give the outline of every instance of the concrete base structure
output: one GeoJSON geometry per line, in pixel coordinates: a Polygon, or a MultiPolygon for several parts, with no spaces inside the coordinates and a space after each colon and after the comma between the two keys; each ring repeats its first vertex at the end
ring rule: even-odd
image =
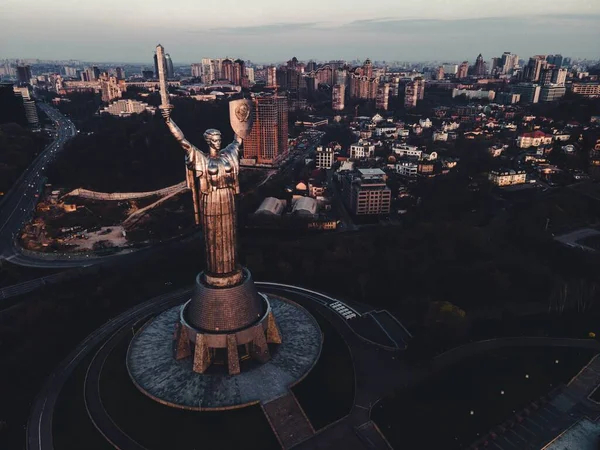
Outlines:
{"type": "Polygon", "coordinates": [[[173,341],[173,325],[181,316],[182,306],[173,307],[155,317],[136,333],[129,346],[126,362],[129,375],[137,389],[154,400],[169,406],[192,410],[209,410],[232,409],[258,403],[265,403],[288,393],[290,388],[301,380],[310,372],[320,355],[322,340],[321,330],[312,315],[296,303],[276,297],[268,297],[271,321],[279,325],[271,333],[281,341],[270,350],[267,338],[269,326],[269,314],[256,330],[262,330],[244,345],[240,344],[234,332],[223,336],[225,347],[219,349],[221,360],[214,360],[210,340],[213,336],[201,333],[195,334],[193,345],[185,345],[186,327],[180,327],[177,340],[173,341]],[[240,349],[247,351],[247,358],[242,357],[240,349]],[[176,359],[173,354],[189,356],[176,359]],[[231,376],[228,372],[238,373],[231,376]]]}
{"type": "Polygon", "coordinates": [[[176,345],[174,351],[174,357],[179,360],[194,355],[193,371],[200,373],[204,373],[221,352],[221,358],[226,360],[229,375],[240,374],[240,358],[249,356],[263,363],[270,359],[268,344],[282,344],[281,333],[277,325],[267,297],[257,292],[248,270],[244,269],[240,284],[228,287],[218,287],[208,284],[203,273],[197,276],[192,299],[182,306],[179,320],[175,326],[176,345]],[[226,352],[225,358],[222,350],[226,352]]]}

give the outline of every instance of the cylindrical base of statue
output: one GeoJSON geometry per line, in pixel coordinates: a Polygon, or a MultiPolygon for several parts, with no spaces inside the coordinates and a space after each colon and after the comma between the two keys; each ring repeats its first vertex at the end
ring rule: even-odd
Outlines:
{"type": "Polygon", "coordinates": [[[233,286],[221,287],[212,285],[207,282],[205,273],[201,273],[196,277],[195,284],[191,300],[185,307],[183,312],[186,322],[195,329],[212,333],[226,333],[246,328],[258,322],[265,314],[268,303],[257,291],[249,271],[243,267],[241,273],[240,282],[233,286]]]}
{"type": "Polygon", "coordinates": [[[247,356],[266,363],[270,358],[268,343],[281,344],[281,335],[276,323],[267,297],[257,291],[249,271],[244,268],[242,281],[237,285],[229,287],[217,287],[207,284],[203,273],[198,275],[192,298],[181,307],[179,322],[176,327],[175,359],[181,359],[193,356],[193,371],[203,373],[217,359],[226,364],[230,374],[240,373],[240,359],[247,356]]]}

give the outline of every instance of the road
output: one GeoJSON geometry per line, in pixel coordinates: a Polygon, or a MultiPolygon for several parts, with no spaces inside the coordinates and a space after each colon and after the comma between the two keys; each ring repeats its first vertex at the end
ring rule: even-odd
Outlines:
{"type": "MultiPolygon", "coordinates": [[[[27,426],[27,450],[53,450],[52,423],[53,411],[63,386],[79,362],[90,352],[102,345],[100,352],[106,347],[102,344],[108,342],[110,336],[122,331],[126,334],[132,325],[172,306],[183,303],[191,294],[191,289],[185,288],[150,300],[114,318],[88,336],[57,368],[47,380],[42,390],[33,404],[27,426]]],[[[87,372],[86,378],[94,379],[92,383],[85,383],[93,389],[86,393],[86,406],[91,419],[107,440],[123,450],[140,450],[141,447],[119,429],[112,421],[100,401],[96,387],[100,375],[98,367],[94,367],[93,373],[87,372]]],[[[311,302],[323,308],[325,315],[333,318],[336,328],[341,329],[344,335],[357,337],[341,315],[327,306],[336,300],[322,294],[302,288],[274,283],[265,283],[257,282],[257,287],[263,292],[290,297],[303,302],[311,302]]],[[[349,428],[350,437],[353,441],[357,438],[349,428]]],[[[369,410],[361,409],[362,415],[369,410]]],[[[353,309],[348,304],[346,308],[353,309]]]]}
{"type": "Polygon", "coordinates": [[[595,249],[579,243],[582,240],[589,237],[599,235],[600,233],[598,230],[591,228],[583,228],[555,237],[554,239],[559,242],[563,244],[573,248],[577,248],[588,251],[595,252],[595,249]]]}
{"type": "Polygon", "coordinates": [[[0,206],[0,259],[10,259],[14,254],[14,240],[24,223],[32,217],[38,200],[37,196],[41,191],[45,182],[44,174],[46,167],[55,157],[58,152],[62,150],[65,143],[71,138],[76,135],[77,131],[73,123],[54,108],[44,103],[39,102],[38,107],[56,124],[56,135],[54,139],[24,172],[7,194],[0,206]]]}

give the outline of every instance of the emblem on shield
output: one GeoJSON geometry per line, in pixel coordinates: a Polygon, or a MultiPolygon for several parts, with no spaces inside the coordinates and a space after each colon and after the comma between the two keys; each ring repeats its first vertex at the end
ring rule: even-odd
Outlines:
{"type": "Polygon", "coordinates": [[[252,126],[254,117],[253,114],[253,107],[252,102],[248,99],[242,99],[238,100],[230,101],[230,120],[232,128],[237,135],[244,139],[245,139],[249,136],[252,126]]]}

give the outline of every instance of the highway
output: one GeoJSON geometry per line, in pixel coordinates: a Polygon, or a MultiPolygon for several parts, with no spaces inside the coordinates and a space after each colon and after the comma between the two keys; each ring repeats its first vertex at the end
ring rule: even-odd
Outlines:
{"type": "MultiPolygon", "coordinates": [[[[45,183],[44,173],[47,165],[53,161],[57,153],[62,150],[65,143],[71,138],[76,135],[77,131],[73,123],[54,108],[44,103],[38,102],[39,108],[56,124],[56,135],[54,139],[24,172],[4,198],[0,206],[0,258],[10,260],[14,255],[14,240],[24,223],[31,218],[35,210],[39,195],[45,183]]],[[[57,267],[53,263],[51,267],[57,267]]]]}

